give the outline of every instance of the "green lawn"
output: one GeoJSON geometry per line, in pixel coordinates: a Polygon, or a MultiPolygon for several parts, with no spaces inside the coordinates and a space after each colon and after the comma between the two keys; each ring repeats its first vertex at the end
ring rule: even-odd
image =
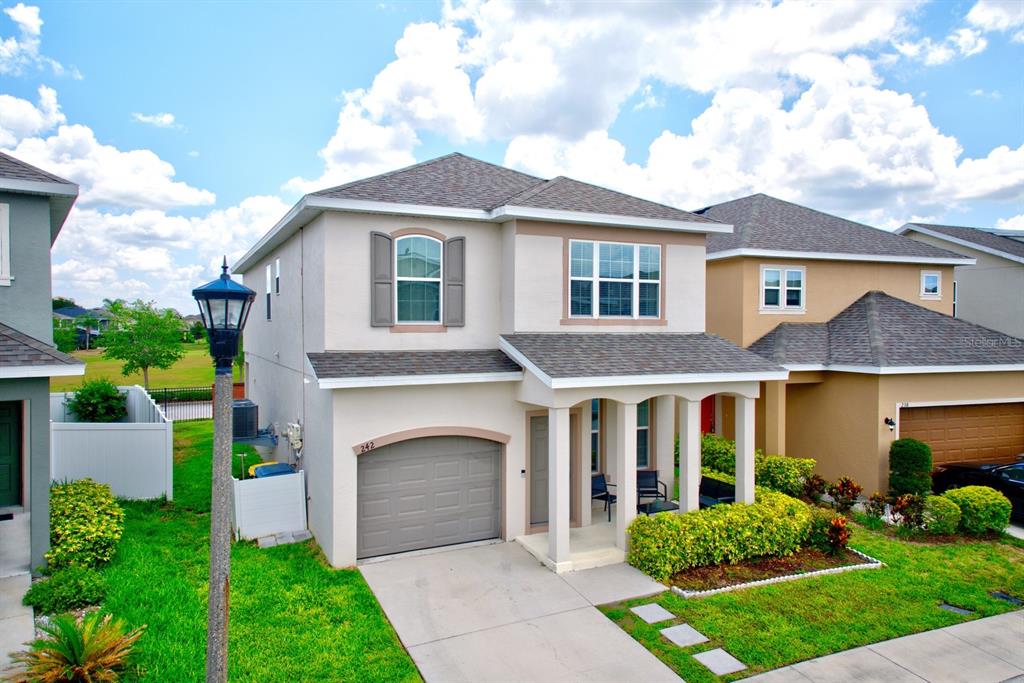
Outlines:
{"type": "Polygon", "coordinates": [[[904,635],[959,623],[968,619],[937,608],[941,601],[976,611],[978,616],[989,616],[1014,609],[1010,604],[991,598],[988,591],[999,590],[1024,598],[1024,550],[1011,541],[984,541],[929,545],[902,541],[858,526],[855,530],[852,546],[886,563],[887,567],[813,578],[688,600],[669,592],[655,600],[678,617],[676,621],[650,625],[635,617],[627,608],[650,600],[638,600],[602,607],[602,611],[690,683],[732,680],[822,655],[904,635]],[[751,667],[743,673],[719,679],[692,658],[692,654],[721,646],[751,667]],[[711,639],[703,645],[680,649],[660,636],[658,629],[685,621],[711,639]]]}
{"type": "MultiPolygon", "coordinates": [[[[150,388],[212,385],[214,380],[214,370],[206,343],[185,344],[185,356],[168,370],[150,369],[150,388]]],[[[122,361],[102,358],[102,350],[93,349],[88,351],[77,351],[71,354],[86,363],[86,371],[84,377],[55,377],[51,379],[51,391],[70,391],[76,389],[85,379],[107,378],[119,385],[143,384],[142,373],[134,373],[125,377],[121,372],[122,361]]],[[[239,381],[238,368],[235,368],[236,381],[239,381]]]]}
{"type": "MultiPolygon", "coordinates": [[[[419,674],[358,571],[330,569],[313,540],[304,543],[259,550],[253,543],[235,543],[232,552],[229,676],[232,681],[340,680],[419,681],[419,674]]],[[[156,681],[198,681],[204,676],[212,433],[210,421],[175,424],[175,502],[125,502],[126,529],[114,559],[104,572],[109,588],[103,607],[132,625],[147,624],[147,631],[137,646],[138,678],[156,681]]],[[[240,458],[235,458],[234,469],[238,477],[240,458]]]]}

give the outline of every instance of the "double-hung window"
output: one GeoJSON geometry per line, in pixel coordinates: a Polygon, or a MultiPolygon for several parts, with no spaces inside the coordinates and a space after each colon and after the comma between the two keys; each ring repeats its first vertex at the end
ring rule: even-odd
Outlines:
{"type": "Polygon", "coordinates": [[[396,303],[397,322],[401,324],[418,323],[436,324],[442,321],[442,304],[441,290],[442,276],[442,244],[438,239],[421,235],[413,235],[399,238],[395,242],[396,303]]]}
{"type": "Polygon", "coordinates": [[[760,309],[764,311],[801,312],[805,311],[805,269],[801,267],[763,266],[761,268],[761,290],[760,309]]]}
{"type": "Polygon", "coordinates": [[[661,246],[650,245],[571,240],[570,246],[569,301],[570,316],[580,318],[658,318],[661,313],[661,246]]]}
{"type": "Polygon", "coordinates": [[[650,442],[649,438],[650,426],[650,400],[645,400],[637,405],[637,469],[644,469],[649,468],[650,464],[650,442]]]}

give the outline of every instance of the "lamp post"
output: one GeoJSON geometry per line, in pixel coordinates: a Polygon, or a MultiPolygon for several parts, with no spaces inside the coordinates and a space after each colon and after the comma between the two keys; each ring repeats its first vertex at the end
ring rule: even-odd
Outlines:
{"type": "Polygon", "coordinates": [[[230,278],[225,257],[220,278],[193,290],[209,340],[210,352],[215,365],[214,404],[214,440],[211,508],[210,567],[206,677],[207,683],[224,683],[227,679],[228,624],[230,561],[230,509],[231,451],[233,426],[232,413],[232,365],[238,350],[238,342],[256,293],[230,278]]]}

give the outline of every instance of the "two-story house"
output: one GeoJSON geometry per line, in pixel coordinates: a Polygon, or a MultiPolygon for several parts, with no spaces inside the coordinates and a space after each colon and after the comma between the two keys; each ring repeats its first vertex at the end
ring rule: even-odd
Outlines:
{"type": "MultiPolygon", "coordinates": [[[[828,479],[850,475],[870,493],[888,488],[888,448],[894,438],[911,437],[930,443],[935,462],[1011,457],[1024,451],[1024,341],[953,317],[953,269],[973,265],[974,258],[760,194],[705,208],[698,214],[734,225],[732,234],[708,234],[707,299],[708,329],[791,370],[788,380],[766,383],[756,404],[755,443],[768,452],[817,459],[820,473],[828,479]]],[[[720,431],[730,438],[734,434],[732,398],[716,399],[720,431]]]]}
{"type": "MultiPolygon", "coordinates": [[[[13,539],[29,516],[29,553],[17,563],[30,562],[32,567],[40,566],[49,544],[49,488],[50,482],[49,377],[85,374],[83,363],[52,348],[50,250],[78,194],[78,186],[0,152],[0,524],[8,525],[13,539]]],[[[4,567],[6,571],[27,569],[28,566],[4,567]]]]}
{"type": "Polygon", "coordinates": [[[700,400],[715,393],[733,397],[736,405],[738,500],[753,500],[754,403],[761,382],[783,380],[788,374],[774,363],[704,332],[705,236],[732,231],[726,223],[562,177],[545,180],[454,153],[404,169],[304,196],[235,266],[258,295],[246,331],[247,395],[258,404],[262,423],[303,425],[301,451],[282,440],[274,457],[306,470],[310,527],[333,566],[351,565],[362,558],[488,539],[518,539],[556,572],[623,560],[627,525],[637,513],[636,470],[655,470],[672,495],[675,423],[681,424],[681,508],[694,510],[698,505],[700,400]],[[618,499],[607,515],[591,511],[591,474],[601,472],[614,484],[618,499]]]}
{"type": "Polygon", "coordinates": [[[1024,338],[1024,230],[986,230],[970,227],[908,223],[895,232],[899,234],[958,253],[973,259],[976,263],[957,266],[954,270],[951,294],[953,299],[954,316],[1004,333],[1017,338],[1024,338]]]}

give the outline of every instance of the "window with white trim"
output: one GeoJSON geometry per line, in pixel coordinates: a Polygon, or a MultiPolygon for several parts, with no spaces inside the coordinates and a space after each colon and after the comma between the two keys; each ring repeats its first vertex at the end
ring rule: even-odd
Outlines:
{"type": "Polygon", "coordinates": [[[637,469],[647,469],[650,465],[650,399],[637,404],[637,469]]]}
{"type": "Polygon", "coordinates": [[[10,286],[12,282],[10,251],[10,221],[9,204],[0,204],[0,285],[5,286],[10,286]]]}
{"type": "Polygon", "coordinates": [[[395,272],[396,276],[395,299],[396,322],[400,324],[436,324],[441,322],[442,308],[441,286],[442,282],[442,244],[440,240],[424,235],[411,235],[395,239],[395,272]]]}
{"type": "Polygon", "coordinates": [[[600,399],[592,399],[591,404],[591,467],[592,473],[599,473],[601,470],[600,455],[600,399]]]}
{"type": "Polygon", "coordinates": [[[655,245],[570,240],[569,289],[569,313],[572,318],[660,318],[661,282],[661,246],[655,245]]]}
{"type": "Polygon", "coordinates": [[[275,294],[279,295],[281,290],[280,291],[281,269],[281,262],[280,258],[276,258],[275,261],[274,289],[275,294]]]}
{"type": "Polygon", "coordinates": [[[268,321],[272,319],[271,310],[271,299],[273,279],[273,275],[272,264],[267,264],[265,270],[265,296],[266,318],[268,321]]]}
{"type": "Polygon", "coordinates": [[[957,281],[954,280],[952,284],[952,315],[954,318],[957,317],[957,281]]]}
{"type": "Polygon", "coordinates": [[[941,299],[941,273],[938,271],[921,271],[921,282],[920,297],[923,299],[941,299]]]}
{"type": "Polygon", "coordinates": [[[760,310],[767,311],[804,312],[805,308],[805,267],[789,267],[769,265],[761,265],[760,310]]]}

